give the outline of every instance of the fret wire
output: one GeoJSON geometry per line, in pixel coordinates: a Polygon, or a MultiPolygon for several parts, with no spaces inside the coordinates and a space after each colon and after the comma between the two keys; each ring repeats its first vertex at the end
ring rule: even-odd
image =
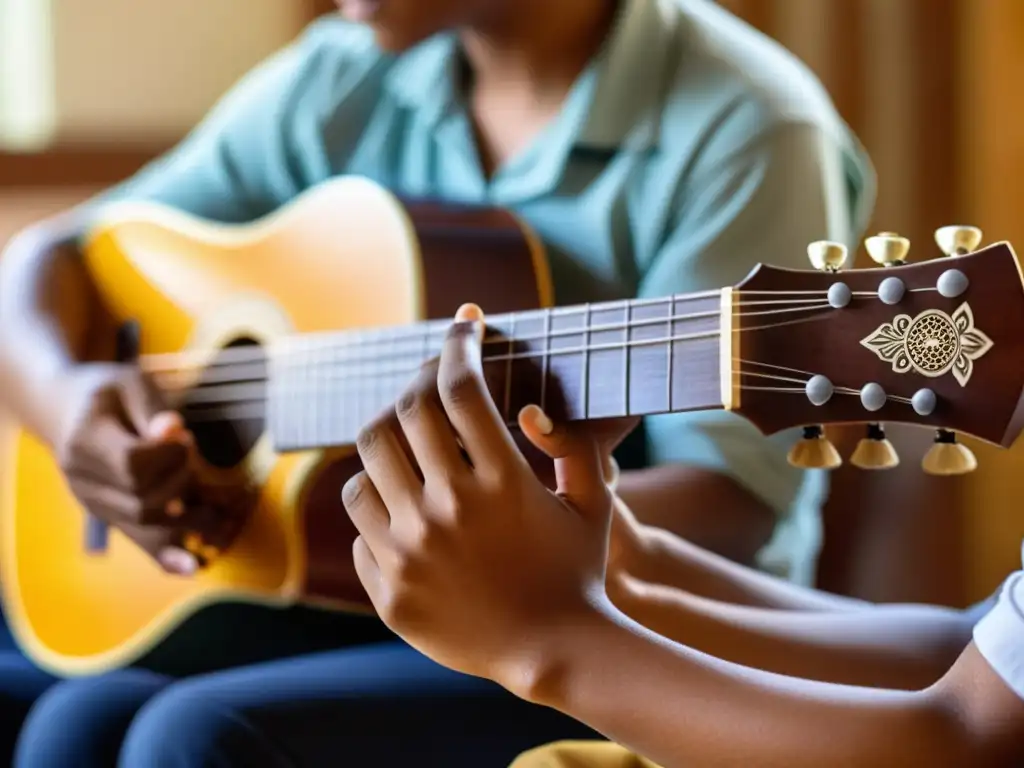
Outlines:
{"type": "Polygon", "coordinates": [[[631,340],[631,331],[629,330],[632,314],[632,303],[627,303],[625,310],[625,320],[626,324],[624,354],[624,416],[630,416],[630,384],[631,374],[630,370],[631,356],[631,350],[629,343],[631,340]]]}
{"type": "Polygon", "coordinates": [[[503,413],[506,421],[511,420],[511,413],[512,373],[515,347],[516,312],[510,314],[510,321],[508,347],[508,359],[506,362],[506,367],[504,399],[504,408],[503,413]]]}
{"type": "Polygon", "coordinates": [[[587,302],[584,317],[584,349],[582,362],[581,383],[581,388],[583,396],[583,419],[588,418],[590,406],[589,399],[589,374],[590,352],[589,348],[590,344],[591,305],[587,302]]]}
{"type": "Polygon", "coordinates": [[[547,383],[549,374],[550,354],[550,337],[552,321],[552,314],[550,306],[544,312],[544,350],[542,360],[542,376],[540,398],[540,406],[543,412],[546,408],[546,401],[547,383]]]}
{"type": "Polygon", "coordinates": [[[672,338],[674,331],[674,325],[672,318],[675,313],[675,305],[673,300],[668,306],[668,319],[666,331],[666,335],[669,340],[667,346],[667,365],[668,369],[666,378],[667,382],[667,407],[670,412],[673,407],[673,396],[674,384],[673,380],[674,366],[674,345],[672,338]]]}

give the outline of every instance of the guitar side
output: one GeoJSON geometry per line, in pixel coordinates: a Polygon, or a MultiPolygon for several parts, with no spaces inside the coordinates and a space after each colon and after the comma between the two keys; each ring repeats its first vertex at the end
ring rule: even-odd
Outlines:
{"type": "MultiPolygon", "coordinates": [[[[348,176],[317,187],[266,220],[242,227],[216,226],[151,205],[111,206],[85,248],[89,268],[116,320],[139,322],[142,356],[182,353],[197,368],[183,374],[186,385],[227,346],[241,342],[264,345],[289,333],[397,325],[452,315],[460,302],[475,301],[492,313],[550,305],[552,297],[543,253],[528,229],[505,212],[405,203],[369,181],[348,176]]],[[[351,563],[351,543],[355,534],[337,499],[342,484],[359,466],[349,446],[328,451],[276,455],[266,434],[257,434],[231,467],[208,470],[211,477],[233,481],[243,475],[259,492],[246,528],[232,546],[196,579],[168,576],[115,530],[102,554],[85,551],[85,516],[46,448],[27,433],[15,433],[5,447],[5,483],[0,501],[0,572],[6,615],[20,644],[37,663],[62,675],[93,674],[130,663],[160,642],[182,621],[205,605],[224,600],[244,600],[284,606],[299,601],[354,611],[370,610],[351,563]]]]}

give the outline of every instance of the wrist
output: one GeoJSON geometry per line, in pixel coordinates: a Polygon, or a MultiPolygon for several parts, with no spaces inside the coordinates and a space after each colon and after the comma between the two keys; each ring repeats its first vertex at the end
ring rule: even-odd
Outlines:
{"type": "Polygon", "coordinates": [[[96,375],[98,379],[103,373],[95,364],[85,363],[69,358],[66,362],[54,361],[38,384],[38,391],[49,405],[44,414],[39,437],[53,448],[57,448],[63,444],[81,414],[83,391],[91,391],[94,387],[82,385],[82,376],[96,375]]]}
{"type": "Polygon", "coordinates": [[[536,704],[566,711],[573,697],[572,692],[577,686],[581,676],[593,675],[595,665],[606,649],[614,647],[616,637],[622,630],[622,621],[626,618],[603,593],[583,612],[560,622],[548,632],[542,633],[543,638],[534,656],[513,673],[513,679],[502,682],[504,686],[521,698],[536,704]]]}
{"type": "Polygon", "coordinates": [[[642,578],[651,571],[652,565],[660,555],[660,540],[654,530],[638,521],[621,498],[615,495],[612,500],[616,507],[612,523],[607,574],[609,580],[630,576],[642,578]]]}

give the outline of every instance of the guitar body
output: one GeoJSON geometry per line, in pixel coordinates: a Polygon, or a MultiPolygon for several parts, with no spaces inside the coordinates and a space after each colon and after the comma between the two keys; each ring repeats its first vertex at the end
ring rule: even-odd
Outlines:
{"type": "MultiPolygon", "coordinates": [[[[133,204],[111,207],[85,246],[88,267],[115,319],[139,323],[141,355],[184,354],[193,365],[184,375],[198,377],[229,345],[264,345],[290,333],[396,325],[452,316],[461,302],[474,301],[491,313],[549,306],[553,296],[542,251],[526,227],[504,211],[403,202],[367,180],[345,177],[315,188],[281,211],[251,226],[216,226],[155,206],[133,204]]],[[[351,542],[356,536],[338,499],[342,483],[360,467],[352,448],[276,455],[262,423],[194,424],[208,476],[232,481],[244,476],[259,496],[238,540],[195,579],[168,576],[117,531],[111,531],[105,551],[88,552],[85,545],[86,518],[48,450],[27,433],[14,433],[5,447],[4,482],[0,504],[0,571],[5,611],[20,644],[40,665],[65,675],[98,673],[133,662],[203,605],[228,599],[283,605],[302,602],[355,611],[371,611],[351,563],[351,542]]]]}

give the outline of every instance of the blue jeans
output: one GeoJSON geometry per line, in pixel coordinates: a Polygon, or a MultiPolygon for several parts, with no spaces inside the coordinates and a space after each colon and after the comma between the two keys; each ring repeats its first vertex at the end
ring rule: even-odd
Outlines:
{"type": "Polygon", "coordinates": [[[35,701],[53,685],[57,679],[37,668],[19,650],[0,612],[0,765],[11,765],[16,742],[23,723],[35,701]]]}
{"type": "Polygon", "coordinates": [[[348,765],[381,768],[504,768],[521,752],[549,741],[597,736],[586,727],[552,710],[523,702],[492,683],[446,670],[399,641],[320,653],[177,680],[150,671],[130,669],[95,678],[60,682],[44,694],[25,723],[14,764],[17,768],[143,768],[285,768],[343,768],[348,765]]]}

